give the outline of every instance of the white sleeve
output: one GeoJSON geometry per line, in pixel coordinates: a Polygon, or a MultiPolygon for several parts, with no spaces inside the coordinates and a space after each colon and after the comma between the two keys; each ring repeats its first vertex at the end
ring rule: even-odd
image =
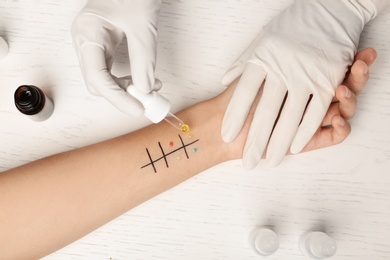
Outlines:
{"type": "Polygon", "coordinates": [[[383,12],[386,8],[390,7],[390,0],[371,0],[371,1],[375,7],[377,11],[377,13],[379,13],[383,12]]]}
{"type": "Polygon", "coordinates": [[[390,0],[345,0],[346,3],[348,3],[355,8],[356,11],[362,16],[364,20],[364,24],[368,23],[368,22],[376,17],[379,13],[383,12],[386,8],[390,6],[390,0]]]}

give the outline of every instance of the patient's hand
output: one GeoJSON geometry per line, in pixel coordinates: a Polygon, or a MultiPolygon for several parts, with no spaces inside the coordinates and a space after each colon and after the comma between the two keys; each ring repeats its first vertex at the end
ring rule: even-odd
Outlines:
{"type": "Polygon", "coordinates": [[[376,50],[369,48],[357,53],[354,64],[348,73],[344,82],[343,85],[339,86],[336,91],[336,95],[323,121],[321,126],[310,141],[302,151],[305,152],[338,144],[345,140],[351,131],[351,127],[348,121],[350,119],[355,115],[357,103],[356,96],[365,86],[369,78],[369,66],[373,64],[377,56],[376,50]]]}
{"type": "MultiPolygon", "coordinates": [[[[351,127],[348,120],[352,118],[356,111],[356,96],[365,86],[369,77],[368,68],[375,61],[377,54],[374,49],[369,48],[358,52],[353,65],[347,74],[344,83],[336,89],[336,95],[325,116],[320,127],[310,141],[301,152],[306,152],[338,144],[345,140],[351,131],[351,127]]],[[[262,93],[262,88],[261,88],[253,105],[243,128],[240,133],[234,141],[227,146],[229,146],[230,158],[235,159],[242,158],[244,147],[249,130],[250,125],[256,108],[257,103],[262,93]]],[[[238,80],[237,78],[226,91],[214,99],[217,103],[212,106],[219,106],[218,111],[224,112],[229,101],[233,93],[238,80]]]]}

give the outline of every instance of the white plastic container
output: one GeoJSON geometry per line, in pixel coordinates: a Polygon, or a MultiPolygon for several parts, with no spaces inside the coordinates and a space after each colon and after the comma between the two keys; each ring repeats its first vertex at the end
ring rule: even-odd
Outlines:
{"type": "Polygon", "coordinates": [[[301,236],[299,243],[299,247],[302,254],[311,259],[326,259],[331,257],[335,255],[337,250],[337,246],[335,240],[323,232],[307,232],[301,236]]]}
{"type": "Polygon", "coordinates": [[[256,229],[252,231],[249,237],[249,242],[251,246],[254,250],[257,253],[262,256],[269,256],[273,254],[278,250],[279,246],[279,239],[276,233],[272,230],[268,228],[261,227],[256,229]]]}

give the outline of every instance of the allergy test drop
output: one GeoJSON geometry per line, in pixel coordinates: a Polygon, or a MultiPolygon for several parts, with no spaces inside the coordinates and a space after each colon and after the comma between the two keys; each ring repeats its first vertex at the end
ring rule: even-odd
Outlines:
{"type": "Polygon", "coordinates": [[[168,112],[167,116],[163,119],[177,129],[184,133],[190,132],[189,131],[190,129],[188,125],[186,124],[180,119],[172,113],[170,112],[168,112]]]}

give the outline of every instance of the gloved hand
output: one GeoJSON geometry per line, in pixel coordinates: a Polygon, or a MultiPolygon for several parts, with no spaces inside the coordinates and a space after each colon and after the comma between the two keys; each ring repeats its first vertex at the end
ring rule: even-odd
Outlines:
{"type": "Polygon", "coordinates": [[[143,93],[160,90],[162,83],[155,78],[156,49],[157,45],[157,30],[161,0],[88,0],[86,5],[74,21],[72,27],[72,36],[81,67],[82,72],[88,89],[92,94],[102,96],[124,113],[131,115],[140,115],[143,111],[143,106],[115,82],[119,80],[109,72],[112,68],[114,52],[125,36],[127,37],[131,71],[133,83],[143,93]]]}
{"type": "Polygon", "coordinates": [[[263,84],[262,95],[254,115],[244,150],[243,159],[244,168],[251,169],[257,165],[268,144],[266,157],[269,166],[276,166],[283,158],[290,147],[293,154],[301,151],[315,133],[324,117],[335,93],[336,87],[343,81],[349,65],[352,63],[364,25],[376,15],[376,9],[370,0],[295,0],[294,4],[287,9],[263,28],[260,34],[222,78],[222,83],[227,85],[239,77],[240,79],[225,114],[222,126],[222,137],[225,142],[230,142],[237,136],[241,129],[256,96],[263,84]]]}

